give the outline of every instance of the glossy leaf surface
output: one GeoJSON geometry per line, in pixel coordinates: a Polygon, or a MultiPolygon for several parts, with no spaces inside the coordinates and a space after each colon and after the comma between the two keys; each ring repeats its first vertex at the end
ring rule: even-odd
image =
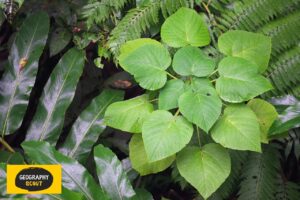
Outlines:
{"type": "Polygon", "coordinates": [[[104,124],[104,113],[106,109],[110,104],[123,99],[123,92],[116,90],[112,90],[106,89],[101,94],[94,98],[87,108],[81,113],[74,123],[64,143],[59,150],[64,154],[79,161],[81,163],[85,163],[88,156],[94,144],[97,140],[99,136],[104,130],[106,126],[104,124]]]}
{"type": "Polygon", "coordinates": [[[100,185],[102,186],[102,188],[108,195],[111,199],[118,200],[131,199],[135,194],[130,182],[127,177],[127,175],[123,168],[121,163],[115,154],[109,149],[100,144],[94,148],[94,158],[96,166],[96,169],[100,185]]]}
{"type": "Polygon", "coordinates": [[[34,117],[26,136],[26,140],[31,140],[46,141],[52,144],[55,144],[63,127],[63,123],[62,116],[64,116],[67,109],[72,101],[76,88],[78,80],[82,73],[84,65],[84,56],[83,52],[73,48],[68,51],[61,59],[53,71],[44,89],[38,105],[37,110],[34,117]]]}
{"type": "Polygon", "coordinates": [[[50,38],[49,45],[50,56],[53,56],[57,54],[65,48],[68,44],[72,38],[72,33],[70,32],[65,28],[56,28],[51,34],[50,38]]]}
{"type": "Polygon", "coordinates": [[[62,183],[64,187],[70,190],[78,192],[83,194],[87,200],[101,199],[107,199],[106,195],[102,191],[100,186],[95,182],[93,178],[85,168],[75,160],[66,156],[55,150],[56,149],[46,142],[34,141],[26,141],[21,143],[26,155],[33,161],[38,164],[58,164],[62,165],[62,183]]]}
{"type": "Polygon", "coordinates": [[[0,82],[0,135],[2,136],[13,133],[21,124],[28,104],[30,93],[35,81],[35,77],[37,73],[39,59],[43,51],[48,36],[49,26],[49,18],[45,12],[38,12],[28,17],[24,22],[16,36],[15,40],[14,40],[10,51],[9,64],[4,73],[0,82]]]}

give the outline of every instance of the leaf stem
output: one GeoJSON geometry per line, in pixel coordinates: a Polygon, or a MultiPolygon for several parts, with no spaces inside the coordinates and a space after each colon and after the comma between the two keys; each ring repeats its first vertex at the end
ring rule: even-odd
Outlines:
{"type": "Polygon", "coordinates": [[[153,99],[148,102],[151,103],[155,101],[158,101],[158,98],[154,99],[153,99]]]}
{"type": "Polygon", "coordinates": [[[212,83],[216,81],[216,79],[214,79],[210,81],[212,83]]]}
{"type": "Polygon", "coordinates": [[[175,115],[175,117],[179,115],[180,112],[179,109],[178,109],[175,114],[174,117],[175,115]]]}
{"type": "Polygon", "coordinates": [[[217,69],[213,71],[209,76],[210,77],[216,73],[217,72],[219,71],[217,69]]]}
{"type": "Polygon", "coordinates": [[[166,72],[168,76],[169,76],[174,79],[178,79],[178,78],[171,74],[172,73],[166,72]]]}
{"type": "Polygon", "coordinates": [[[202,147],[200,139],[200,134],[198,126],[196,126],[196,129],[198,141],[200,148],[202,147]]]}
{"type": "Polygon", "coordinates": [[[15,153],[15,151],[1,136],[0,138],[0,142],[6,149],[12,153],[15,153]]]}

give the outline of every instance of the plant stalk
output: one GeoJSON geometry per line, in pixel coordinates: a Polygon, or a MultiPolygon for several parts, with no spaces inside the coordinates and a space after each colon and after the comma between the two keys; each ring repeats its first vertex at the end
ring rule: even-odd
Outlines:
{"type": "Polygon", "coordinates": [[[1,136],[0,138],[0,142],[6,149],[12,153],[15,153],[15,151],[1,136]]]}

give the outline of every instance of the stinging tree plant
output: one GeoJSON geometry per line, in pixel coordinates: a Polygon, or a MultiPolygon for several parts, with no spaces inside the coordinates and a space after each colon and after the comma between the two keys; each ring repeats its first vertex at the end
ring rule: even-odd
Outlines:
{"type": "Polygon", "coordinates": [[[219,62],[205,54],[199,47],[207,46],[210,42],[210,35],[203,17],[191,9],[181,8],[164,22],[161,28],[161,36],[163,44],[155,40],[146,38],[129,41],[122,45],[118,59],[121,67],[132,75],[140,86],[148,91],[143,95],[127,100],[114,103],[107,108],[104,119],[108,126],[124,131],[133,133],[129,146],[129,154],[132,167],[142,175],[160,172],[167,168],[175,161],[180,174],[188,182],[197,189],[202,196],[206,199],[212,195],[229,176],[231,169],[230,155],[227,149],[246,150],[261,152],[261,142],[268,143],[268,130],[277,117],[277,112],[270,103],[256,97],[272,89],[271,83],[262,75],[267,69],[271,51],[271,39],[263,35],[244,31],[228,31],[220,36],[218,42],[219,50],[225,57],[219,62]],[[194,133],[199,138],[200,133],[209,135],[214,142],[206,144],[199,140],[199,146],[189,144],[194,133]],[[174,48],[176,52],[172,59],[167,47],[174,48]],[[268,114],[260,112],[264,109],[269,110],[268,114]],[[153,100],[151,96],[158,96],[153,100]],[[172,69],[168,68],[172,64],[172,69]]]}

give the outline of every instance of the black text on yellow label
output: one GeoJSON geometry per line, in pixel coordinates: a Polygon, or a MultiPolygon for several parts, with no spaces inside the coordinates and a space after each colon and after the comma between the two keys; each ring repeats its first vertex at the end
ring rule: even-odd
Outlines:
{"type": "Polygon", "coordinates": [[[7,165],[7,193],[10,194],[60,194],[62,185],[61,180],[62,179],[61,175],[62,171],[61,169],[61,165],[7,165]]]}

